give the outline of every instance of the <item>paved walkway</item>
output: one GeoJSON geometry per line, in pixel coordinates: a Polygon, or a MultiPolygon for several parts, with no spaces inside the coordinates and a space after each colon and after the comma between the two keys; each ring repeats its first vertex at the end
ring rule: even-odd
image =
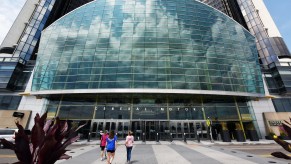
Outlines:
{"type": "MultiPolygon", "coordinates": [[[[174,141],[171,143],[166,141],[162,141],[158,143],[153,141],[153,142],[148,141],[145,143],[138,141],[136,141],[132,151],[132,164],[191,164],[195,163],[204,164],[266,164],[271,163],[282,164],[286,164],[288,163],[272,159],[267,158],[263,158],[255,155],[242,152],[234,150],[212,146],[213,143],[207,142],[205,141],[201,143],[194,142],[192,141],[188,141],[187,144],[181,141],[174,141]]],[[[100,150],[98,142],[94,141],[88,143],[82,147],[74,149],[66,153],[72,157],[71,159],[67,160],[58,161],[57,164],[106,164],[106,162],[100,160],[100,150]]],[[[126,149],[124,145],[124,141],[119,141],[117,150],[115,158],[112,163],[115,164],[126,164],[126,149]]],[[[260,144],[265,143],[261,141],[260,144]]]]}

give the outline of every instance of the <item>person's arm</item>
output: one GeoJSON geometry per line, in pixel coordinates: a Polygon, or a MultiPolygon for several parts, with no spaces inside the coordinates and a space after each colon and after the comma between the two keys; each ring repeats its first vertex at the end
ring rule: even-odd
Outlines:
{"type": "Polygon", "coordinates": [[[117,141],[115,141],[115,151],[117,147],[117,141]]]}
{"type": "Polygon", "coordinates": [[[126,136],[125,146],[127,146],[128,140],[128,136],[126,136]]]}
{"type": "Polygon", "coordinates": [[[115,151],[117,148],[117,136],[115,136],[115,151]]]}

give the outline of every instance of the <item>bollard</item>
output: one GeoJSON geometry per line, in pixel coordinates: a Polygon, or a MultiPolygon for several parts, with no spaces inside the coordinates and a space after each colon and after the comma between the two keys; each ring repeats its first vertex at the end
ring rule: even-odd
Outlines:
{"type": "Polygon", "coordinates": [[[170,142],[173,142],[172,132],[171,134],[170,132],[170,142]]]}
{"type": "Polygon", "coordinates": [[[200,137],[198,131],[197,132],[197,140],[199,144],[200,142],[200,137]]]}
{"type": "Polygon", "coordinates": [[[209,128],[209,132],[211,143],[215,142],[213,141],[212,130],[212,126],[211,124],[209,128]]]}
{"type": "Polygon", "coordinates": [[[184,135],[184,142],[187,143],[186,136],[185,132],[184,135]]]}
{"type": "Polygon", "coordinates": [[[87,141],[90,142],[90,139],[91,133],[89,132],[87,141]]]}
{"type": "Polygon", "coordinates": [[[146,142],[145,137],[145,133],[143,131],[143,139],[142,137],[143,142],[146,142]]]}
{"type": "Polygon", "coordinates": [[[157,133],[156,143],[157,142],[159,142],[159,133],[157,133]]]}

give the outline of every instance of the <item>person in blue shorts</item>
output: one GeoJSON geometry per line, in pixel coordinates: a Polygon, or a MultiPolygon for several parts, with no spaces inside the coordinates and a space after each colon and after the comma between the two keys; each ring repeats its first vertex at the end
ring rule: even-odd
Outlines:
{"type": "Polygon", "coordinates": [[[113,160],[115,155],[115,151],[117,147],[117,137],[114,133],[114,131],[110,131],[108,138],[106,140],[107,157],[107,163],[110,164],[111,164],[113,160]]]}

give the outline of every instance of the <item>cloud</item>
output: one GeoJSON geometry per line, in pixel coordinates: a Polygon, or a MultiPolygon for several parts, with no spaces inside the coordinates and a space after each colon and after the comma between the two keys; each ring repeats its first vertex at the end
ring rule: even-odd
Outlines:
{"type": "Polygon", "coordinates": [[[12,0],[14,1],[8,0],[1,0],[0,11],[0,43],[2,43],[2,42],[9,30],[17,16],[25,2],[25,0],[12,0]]]}

